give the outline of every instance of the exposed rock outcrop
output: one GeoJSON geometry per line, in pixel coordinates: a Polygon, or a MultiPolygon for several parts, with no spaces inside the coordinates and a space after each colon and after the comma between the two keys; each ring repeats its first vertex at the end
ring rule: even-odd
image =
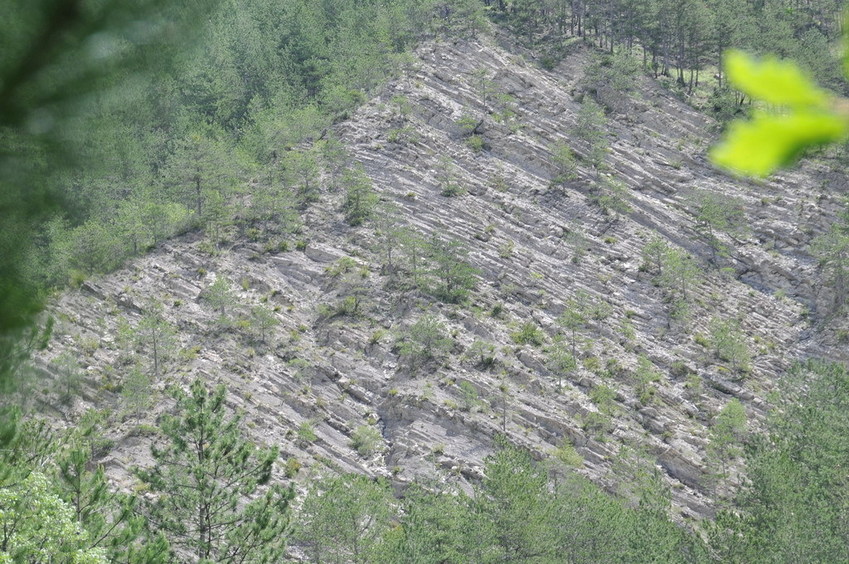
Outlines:
{"type": "MultiPolygon", "coordinates": [[[[715,171],[704,158],[716,125],[646,78],[636,77],[627,113],[609,115],[607,170],[597,173],[582,159],[575,179],[556,185],[552,146],[565,141],[580,157],[588,150],[572,133],[580,107],[580,82],[589,54],[580,47],[552,72],[542,71],[518,53],[484,41],[422,46],[417,66],[335,128],[354,161],[362,164],[383,199],[396,204],[405,223],[427,236],[449,237],[465,243],[481,280],[467,305],[441,304],[416,291],[393,291],[381,271],[373,226],[347,227],[340,210],[343,194],[329,191],[303,215],[305,249],[269,253],[260,242],[239,238],[220,252],[211,255],[196,233],[168,242],[119,271],[59,296],[51,308],[60,320],[57,338],[39,362],[49,371],[51,359],[65,350],[77,351],[87,370],[87,393],[69,408],[68,417],[91,405],[120,407],[118,391],[129,364],[118,334],[121,322],[135,327],[150,298],[165,304],[167,320],[178,328],[179,348],[154,386],[158,395],[170,384],[197,378],[229,384],[232,407],[245,410],[248,429],[261,442],[279,444],[284,457],[299,460],[303,474],[328,469],[387,475],[402,484],[424,473],[462,482],[477,478],[499,432],[544,458],[566,441],[584,460],[582,471],[606,486],[616,482],[610,468],[622,445],[638,446],[662,470],[683,515],[704,516],[712,513],[714,489],[705,478],[711,419],[733,396],[744,402],[753,427],[764,414],[764,400],[782,371],[804,350],[800,343],[811,333],[806,316],[818,300],[814,262],[803,249],[825,226],[837,199],[819,196],[818,171],[814,165],[767,182],[742,182],[715,171]],[[579,367],[560,390],[546,362],[545,346],[519,345],[510,337],[524,321],[533,321],[551,344],[565,305],[579,290],[610,309],[581,332],[579,367]],[[694,256],[702,271],[690,292],[691,316],[686,323],[671,321],[663,292],[641,268],[643,246],[655,235],[694,256]],[[704,189],[743,201],[750,229],[736,240],[720,235],[731,254],[712,267],[712,252],[696,230],[691,196],[704,189]],[[454,341],[451,355],[412,371],[393,345],[393,338],[425,310],[436,314],[454,341]],[[319,304],[335,303],[343,291],[326,269],[345,255],[367,268],[368,295],[360,316],[329,318],[318,313],[319,304]],[[706,333],[711,318],[738,319],[752,357],[750,373],[739,376],[693,336],[706,333]],[[608,175],[626,183],[629,211],[616,218],[593,202],[592,186],[608,175]],[[202,296],[218,275],[230,280],[237,298],[226,327],[202,296]],[[277,324],[263,342],[237,321],[260,302],[273,309],[277,324]],[[384,442],[364,454],[352,448],[351,434],[362,425],[376,425],[384,442]],[[633,374],[639,354],[649,359],[661,376],[641,398],[633,374]],[[466,353],[476,339],[493,343],[495,361],[485,370],[466,353]],[[465,115],[474,117],[483,147],[471,148],[458,121],[465,115]],[[442,196],[445,175],[466,193],[451,197],[442,196]],[[602,385],[614,391],[609,405],[590,398],[602,385]],[[402,94],[412,110],[401,116],[390,101],[402,94]],[[481,79],[494,94],[509,94],[514,102],[481,96],[481,79]],[[499,103],[508,104],[512,116],[497,117],[499,103]]],[[[128,417],[112,431],[118,442],[106,465],[116,480],[127,486],[129,466],[146,463],[137,423],[152,420],[172,404],[161,400],[143,418],[128,417]]]]}

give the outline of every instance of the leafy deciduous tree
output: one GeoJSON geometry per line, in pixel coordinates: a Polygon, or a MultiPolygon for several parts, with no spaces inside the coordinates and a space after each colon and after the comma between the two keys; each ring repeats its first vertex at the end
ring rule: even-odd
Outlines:
{"type": "Polygon", "coordinates": [[[71,564],[107,564],[105,550],[99,548],[90,548],[88,535],[76,519],[72,508],[61,499],[52,489],[49,479],[41,473],[33,472],[13,486],[0,489],[0,562],[67,562],[71,564]]]}

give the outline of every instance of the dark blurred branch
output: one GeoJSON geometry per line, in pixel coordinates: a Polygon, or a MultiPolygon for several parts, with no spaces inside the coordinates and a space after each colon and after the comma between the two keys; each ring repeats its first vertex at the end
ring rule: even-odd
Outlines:
{"type": "Polygon", "coordinates": [[[42,28],[30,45],[29,50],[21,57],[8,75],[0,80],[0,125],[17,125],[27,115],[24,109],[16,100],[19,90],[31,80],[36,74],[50,63],[50,59],[67,36],[67,32],[75,27],[81,19],[80,0],[57,0],[42,28]]]}

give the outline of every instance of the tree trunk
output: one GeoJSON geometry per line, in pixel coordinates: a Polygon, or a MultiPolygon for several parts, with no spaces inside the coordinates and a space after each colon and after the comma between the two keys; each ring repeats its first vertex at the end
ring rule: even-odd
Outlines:
{"type": "Polygon", "coordinates": [[[157,378],[159,374],[159,363],[158,344],[158,340],[154,332],[153,343],[153,350],[154,372],[154,378],[157,378]]]}
{"type": "Polygon", "coordinates": [[[196,196],[196,209],[198,217],[200,217],[202,213],[202,192],[200,172],[198,170],[194,177],[196,196]]]}

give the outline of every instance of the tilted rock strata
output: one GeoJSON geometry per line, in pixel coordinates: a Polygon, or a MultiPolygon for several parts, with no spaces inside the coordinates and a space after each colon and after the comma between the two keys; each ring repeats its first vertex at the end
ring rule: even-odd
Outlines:
{"type": "MultiPolygon", "coordinates": [[[[304,215],[304,251],[266,252],[262,242],[239,240],[211,256],[196,233],[167,243],[121,270],[61,295],[51,309],[61,319],[57,338],[40,361],[43,368],[63,350],[81,351],[87,370],[87,390],[67,412],[71,416],[90,406],[119,405],[117,386],[130,365],[115,338],[121,317],[134,326],[151,298],[166,305],[166,318],[177,327],[180,349],[154,388],[197,378],[228,384],[233,407],[245,411],[248,432],[261,442],[280,445],[283,457],[301,462],[300,477],[326,470],[386,475],[400,484],[426,474],[466,484],[477,478],[499,432],[544,459],[566,441],[584,458],[581,471],[609,488],[617,483],[611,464],[624,444],[643,448],[671,486],[674,504],[685,517],[711,515],[715,490],[706,478],[706,449],[712,417],[734,396],[744,402],[753,427],[764,414],[765,399],[781,372],[803,351],[798,343],[810,333],[802,312],[818,304],[814,261],[804,253],[805,244],[828,224],[813,190],[817,170],[788,173],[774,182],[742,183],[715,171],[704,158],[714,124],[647,79],[639,77],[621,112],[608,116],[611,145],[604,173],[624,181],[631,210],[616,221],[590,200],[590,186],[600,176],[582,161],[575,179],[555,187],[551,147],[566,141],[579,156],[587,150],[574,136],[581,77],[590,55],[582,48],[549,73],[490,41],[424,45],[417,66],[335,128],[355,161],[362,164],[384,201],[395,203],[406,223],[420,233],[463,241],[481,277],[469,305],[438,304],[419,291],[400,292],[386,287],[373,226],[347,227],[340,212],[343,193],[327,191],[304,215]],[[529,319],[541,327],[550,345],[566,302],[580,290],[612,307],[608,316],[582,331],[581,366],[560,391],[546,365],[544,348],[515,344],[510,335],[529,319]],[[688,324],[670,323],[663,293],[640,268],[642,247],[655,235],[695,256],[704,271],[691,292],[693,314],[688,324]],[[745,203],[750,232],[733,242],[724,273],[708,264],[711,252],[694,228],[692,195],[701,189],[734,196],[745,203]],[[412,371],[393,345],[393,338],[426,310],[438,316],[454,340],[451,356],[412,371]],[[278,323],[264,343],[236,328],[222,329],[203,294],[217,276],[228,277],[238,297],[232,318],[246,317],[250,307],[262,303],[274,308],[278,323]],[[710,318],[739,319],[752,355],[752,373],[739,380],[692,336],[707,333],[710,318]],[[368,269],[366,306],[359,318],[323,318],[318,304],[335,303],[344,291],[325,270],[346,255],[368,269]],[[588,415],[600,411],[588,395],[601,384],[615,390],[610,429],[600,435],[585,428],[588,415]],[[630,376],[641,353],[662,373],[652,400],[643,406],[630,376]],[[513,120],[496,121],[493,102],[483,103],[476,86],[483,76],[515,100],[513,120]],[[379,428],[383,444],[364,457],[352,447],[351,436],[363,424],[379,428]],[[497,361],[492,369],[480,369],[464,353],[476,339],[494,343],[497,361]],[[481,152],[470,148],[457,121],[466,114],[480,121],[481,152]],[[441,196],[445,168],[464,195],[441,196]],[[396,95],[407,96],[412,112],[398,116],[390,101],[396,95]],[[637,336],[629,343],[621,328],[628,318],[637,336]],[[302,424],[315,431],[314,441],[297,436],[302,424]],[[621,374],[604,374],[609,358],[622,368],[621,374]],[[688,374],[701,377],[702,388],[688,389],[688,374]]],[[[129,467],[146,463],[139,422],[151,422],[172,404],[163,400],[141,418],[129,417],[115,430],[116,448],[105,463],[119,484],[130,487],[129,467]]]]}

